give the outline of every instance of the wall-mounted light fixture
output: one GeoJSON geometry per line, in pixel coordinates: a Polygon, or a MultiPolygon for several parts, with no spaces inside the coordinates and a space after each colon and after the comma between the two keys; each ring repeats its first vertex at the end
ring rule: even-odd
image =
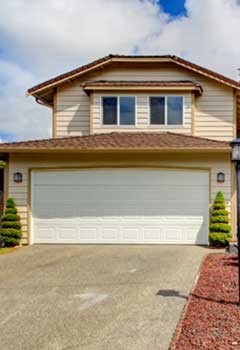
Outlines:
{"type": "Polygon", "coordinates": [[[16,172],[15,174],[14,172],[13,179],[15,183],[21,183],[22,181],[22,173],[18,172],[16,172]]]}
{"type": "Polygon", "coordinates": [[[219,172],[218,174],[217,172],[217,182],[222,183],[225,181],[225,174],[223,172],[219,172]]]}

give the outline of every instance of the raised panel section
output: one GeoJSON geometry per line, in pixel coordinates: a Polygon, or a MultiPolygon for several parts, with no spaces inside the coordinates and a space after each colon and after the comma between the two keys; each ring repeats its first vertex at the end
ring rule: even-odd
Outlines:
{"type": "Polygon", "coordinates": [[[42,172],[34,171],[32,177],[32,209],[33,243],[93,243],[127,244],[131,243],[144,244],[207,244],[208,226],[209,175],[207,171],[140,169],[101,169],[70,171],[50,171],[42,172]]]}

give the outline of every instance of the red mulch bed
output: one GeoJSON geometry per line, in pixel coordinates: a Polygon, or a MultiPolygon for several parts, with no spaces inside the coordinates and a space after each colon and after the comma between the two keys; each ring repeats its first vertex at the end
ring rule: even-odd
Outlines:
{"type": "Polygon", "coordinates": [[[222,254],[209,254],[206,258],[202,266],[199,278],[195,287],[191,294],[182,319],[179,325],[171,346],[171,350],[240,350],[240,308],[237,304],[238,298],[238,270],[237,255],[226,256],[222,254]]]}

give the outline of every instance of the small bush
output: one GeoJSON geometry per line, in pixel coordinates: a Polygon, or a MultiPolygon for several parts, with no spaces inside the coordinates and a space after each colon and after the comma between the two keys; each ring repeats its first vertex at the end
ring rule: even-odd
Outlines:
{"type": "Polygon", "coordinates": [[[1,229],[0,234],[4,237],[9,237],[7,238],[11,237],[16,238],[16,239],[21,238],[21,233],[19,229],[11,228],[3,228],[5,229],[1,229]]]}
{"type": "Polygon", "coordinates": [[[221,209],[225,210],[225,203],[214,203],[212,209],[215,210],[223,210],[221,209]]]}
{"type": "Polygon", "coordinates": [[[214,201],[215,205],[217,203],[225,203],[225,201],[223,193],[220,191],[219,191],[216,196],[214,201]]]}
{"type": "Polygon", "coordinates": [[[20,216],[16,214],[7,214],[5,213],[2,217],[2,219],[1,217],[2,222],[7,221],[20,221],[20,216]]]}
{"type": "Polygon", "coordinates": [[[6,208],[15,208],[15,202],[13,198],[8,198],[6,204],[6,208]]]}
{"type": "Polygon", "coordinates": [[[15,203],[13,199],[14,198],[9,198],[6,204],[6,208],[2,217],[2,219],[0,231],[0,235],[2,238],[6,246],[12,246],[19,245],[22,235],[21,228],[20,217],[17,213],[17,208],[15,207],[15,203]]]}
{"type": "Polygon", "coordinates": [[[228,224],[229,222],[229,218],[225,216],[212,216],[210,222],[212,223],[210,224],[219,223],[224,223],[228,224]]]}
{"type": "Polygon", "coordinates": [[[17,230],[21,229],[21,223],[16,221],[17,222],[11,221],[5,221],[3,222],[2,223],[2,228],[10,228],[19,229],[17,230]]]}
{"type": "Polygon", "coordinates": [[[219,209],[221,210],[216,210],[212,211],[211,215],[212,217],[217,216],[227,216],[228,218],[228,211],[223,209],[219,209]]]}
{"type": "Polygon", "coordinates": [[[10,214],[17,214],[17,209],[15,208],[6,208],[5,211],[5,215],[10,214]]]}
{"type": "Polygon", "coordinates": [[[229,242],[231,238],[231,235],[228,235],[217,232],[218,233],[213,232],[209,234],[209,242],[211,246],[218,247],[224,247],[228,246],[229,242]]]}
{"type": "Polygon", "coordinates": [[[231,226],[228,224],[218,222],[218,223],[211,224],[209,230],[210,228],[210,232],[217,232],[228,233],[226,234],[230,233],[231,229],[231,226]]]}
{"type": "Polygon", "coordinates": [[[228,245],[231,239],[231,227],[229,224],[229,214],[227,210],[226,211],[226,206],[223,194],[222,192],[218,192],[214,201],[211,214],[209,232],[210,230],[209,237],[209,242],[211,246],[220,247],[224,247],[228,245]]]}

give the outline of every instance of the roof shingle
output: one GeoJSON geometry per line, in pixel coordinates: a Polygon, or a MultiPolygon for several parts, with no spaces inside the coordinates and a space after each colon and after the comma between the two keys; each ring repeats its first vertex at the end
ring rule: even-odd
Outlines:
{"type": "Polygon", "coordinates": [[[218,141],[169,132],[137,132],[119,132],[100,134],[85,136],[76,136],[72,137],[38,140],[25,141],[9,143],[0,143],[0,152],[29,151],[37,151],[72,150],[76,151],[87,150],[91,151],[104,150],[108,151],[113,150],[171,150],[215,150],[230,151],[230,146],[228,142],[218,141]]]}

